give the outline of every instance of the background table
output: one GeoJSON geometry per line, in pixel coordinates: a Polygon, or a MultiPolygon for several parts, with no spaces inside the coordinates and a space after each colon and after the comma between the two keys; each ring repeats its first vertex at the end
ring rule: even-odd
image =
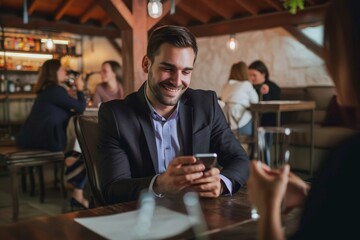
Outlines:
{"type": "Polygon", "coordinates": [[[310,111],[311,113],[310,132],[311,136],[310,149],[310,170],[309,170],[311,177],[313,174],[313,168],[314,134],[314,123],[315,105],[315,101],[290,101],[284,100],[286,101],[260,101],[259,103],[251,104],[250,109],[254,117],[254,140],[255,144],[254,149],[254,157],[257,158],[258,148],[258,137],[257,130],[260,125],[260,114],[274,112],[276,113],[277,128],[281,126],[281,112],[298,111],[310,111]]]}

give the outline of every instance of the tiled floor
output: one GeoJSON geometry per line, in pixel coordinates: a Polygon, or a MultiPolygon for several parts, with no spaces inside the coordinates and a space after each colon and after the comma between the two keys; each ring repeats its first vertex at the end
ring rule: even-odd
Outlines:
{"type": "MultiPolygon", "coordinates": [[[[54,184],[53,165],[48,165],[44,167],[45,189],[45,202],[40,204],[38,185],[36,185],[35,196],[30,196],[29,192],[23,193],[19,188],[19,199],[20,197],[19,206],[19,221],[35,217],[42,216],[52,216],[60,214],[64,212],[68,212],[70,208],[68,199],[62,201],[61,196],[60,189],[55,189],[54,184]]],[[[3,168],[0,172],[0,224],[6,224],[11,223],[12,213],[10,179],[6,171],[5,172],[3,168]]],[[[70,194],[71,190],[68,190],[68,197],[70,194]]]]}

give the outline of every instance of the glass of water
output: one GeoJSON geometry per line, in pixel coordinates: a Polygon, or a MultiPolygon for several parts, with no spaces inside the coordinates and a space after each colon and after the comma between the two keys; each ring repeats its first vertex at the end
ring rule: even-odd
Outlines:
{"type": "MultiPolygon", "coordinates": [[[[279,168],[288,163],[290,158],[290,141],[291,129],[284,127],[260,127],[257,129],[258,137],[258,160],[267,165],[273,169],[279,168]]],[[[252,206],[251,215],[252,219],[256,220],[260,217],[257,211],[256,206],[252,206]]],[[[282,208],[286,206],[283,199],[282,208]]]]}

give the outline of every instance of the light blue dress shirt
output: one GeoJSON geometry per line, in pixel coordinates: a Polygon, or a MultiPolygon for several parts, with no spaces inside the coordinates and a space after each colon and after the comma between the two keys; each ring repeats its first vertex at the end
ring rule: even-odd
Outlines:
{"type": "MultiPolygon", "coordinates": [[[[151,111],[151,117],[155,132],[155,136],[157,148],[157,153],[158,157],[157,161],[157,165],[154,166],[157,174],[153,178],[150,183],[149,189],[155,196],[163,198],[164,194],[156,194],[153,190],[153,185],[156,179],[161,173],[165,172],[169,164],[175,157],[183,155],[182,146],[182,138],[180,128],[178,123],[178,119],[179,101],[177,104],[176,108],[173,112],[168,119],[166,119],[156,112],[156,111],[150,103],[145,93],[145,98],[149,107],[151,111]]],[[[220,175],[221,180],[225,183],[229,193],[232,194],[232,184],[230,180],[224,176],[220,175]]]]}

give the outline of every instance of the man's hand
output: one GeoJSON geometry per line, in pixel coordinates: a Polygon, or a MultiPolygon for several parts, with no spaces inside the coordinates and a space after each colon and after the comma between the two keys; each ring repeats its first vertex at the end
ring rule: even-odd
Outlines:
{"type": "Polygon", "coordinates": [[[204,173],[203,177],[200,178],[193,181],[192,180],[192,184],[188,189],[192,191],[198,192],[198,193],[200,197],[215,198],[221,195],[222,191],[222,185],[220,177],[220,170],[217,168],[211,168],[211,169],[205,172],[204,173]]]}
{"type": "Polygon", "coordinates": [[[188,187],[192,185],[194,181],[203,177],[204,173],[203,172],[205,167],[202,163],[196,164],[196,159],[192,156],[182,156],[178,157],[171,161],[167,168],[166,172],[158,176],[155,182],[154,187],[154,191],[159,194],[160,193],[175,193],[179,192],[188,187]]]}

